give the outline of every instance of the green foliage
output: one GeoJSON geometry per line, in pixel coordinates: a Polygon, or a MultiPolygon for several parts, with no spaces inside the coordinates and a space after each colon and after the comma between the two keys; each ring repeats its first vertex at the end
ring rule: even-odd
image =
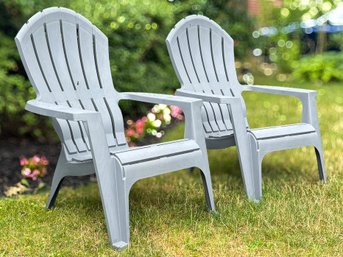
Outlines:
{"type": "MultiPolygon", "coordinates": [[[[1,121],[0,130],[2,136],[10,134],[17,135],[30,135],[41,138],[50,137],[47,133],[47,119],[36,116],[23,111],[26,101],[35,97],[30,85],[27,81],[13,39],[20,27],[35,13],[50,6],[63,6],[74,10],[87,18],[108,36],[112,75],[116,89],[120,91],[138,91],[172,93],[178,86],[178,82],[168,56],[165,39],[177,21],[189,14],[204,14],[215,20],[231,33],[240,45],[239,56],[243,56],[245,49],[249,45],[248,40],[251,31],[250,27],[251,23],[247,17],[244,6],[240,5],[238,0],[225,1],[219,0],[214,1],[194,0],[181,1],[127,0],[114,1],[110,0],[78,0],[74,1],[62,0],[1,0],[0,5],[0,85],[1,89],[0,96],[0,117],[1,121]]],[[[129,115],[134,118],[147,110],[145,106],[135,102],[126,102],[121,103],[125,116],[129,115]]]]}
{"type": "Polygon", "coordinates": [[[285,73],[291,73],[293,70],[293,63],[299,60],[302,53],[309,52],[314,52],[321,53],[330,47],[339,48],[342,44],[342,33],[334,33],[331,35],[324,35],[321,33],[317,33],[317,44],[311,44],[304,42],[304,33],[300,26],[301,22],[311,19],[316,19],[335,8],[342,1],[332,0],[321,1],[311,0],[306,1],[298,0],[286,0],[282,1],[282,6],[273,5],[269,0],[260,0],[261,8],[261,13],[257,18],[258,27],[271,26],[275,27],[279,31],[276,35],[268,37],[259,37],[255,42],[255,46],[264,50],[266,55],[270,61],[276,64],[280,72],[285,73]],[[287,26],[292,27],[292,25],[296,28],[295,31],[287,31],[287,26]]]}
{"type": "Polygon", "coordinates": [[[306,81],[318,82],[318,81],[322,82],[337,81],[343,81],[343,54],[334,52],[328,52],[320,55],[308,56],[303,58],[299,61],[294,63],[294,71],[293,73],[296,78],[306,81]]]}
{"type": "Polygon", "coordinates": [[[234,40],[235,44],[235,58],[242,59],[246,58],[246,53],[247,49],[251,48],[252,44],[252,39],[251,34],[254,28],[253,20],[247,14],[247,5],[240,0],[217,0],[215,1],[209,0],[200,8],[200,12],[205,15],[216,21],[226,31],[227,31],[234,40]]]}

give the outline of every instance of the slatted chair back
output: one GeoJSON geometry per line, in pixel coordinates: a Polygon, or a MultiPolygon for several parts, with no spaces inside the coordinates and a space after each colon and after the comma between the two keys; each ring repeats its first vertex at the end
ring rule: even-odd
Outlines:
{"type": "MultiPolygon", "coordinates": [[[[93,110],[100,112],[102,116],[108,144],[110,149],[127,146],[124,134],[123,118],[117,103],[117,93],[113,87],[108,54],[108,39],[103,33],[82,16],[68,9],[60,8],[48,8],[32,17],[21,29],[16,38],[16,43],[26,71],[40,101],[77,108],[93,110]]],[[[56,119],[53,124],[70,159],[82,159],[90,155],[90,145],[85,128],[81,122],[75,122],[56,119]]]]}
{"type": "MultiPolygon", "coordinates": [[[[180,83],[183,90],[189,90],[195,92],[220,95],[241,97],[241,90],[235,70],[234,55],[234,44],[233,40],[218,24],[206,17],[199,15],[191,15],[178,22],[168,36],[166,40],[169,54],[180,83]]],[[[223,132],[230,135],[233,134],[232,125],[229,119],[228,110],[228,106],[223,104],[209,103],[205,102],[202,114],[203,126],[207,135],[215,134],[223,132]]],[[[242,98],[242,103],[245,115],[246,117],[245,105],[242,98]]]]}

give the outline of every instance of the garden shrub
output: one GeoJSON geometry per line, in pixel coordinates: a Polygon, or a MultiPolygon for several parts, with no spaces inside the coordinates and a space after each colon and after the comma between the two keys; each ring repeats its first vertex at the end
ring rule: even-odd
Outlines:
{"type": "MultiPolygon", "coordinates": [[[[224,1],[220,0],[213,1],[195,0],[182,1],[126,0],[115,1],[111,0],[77,0],[73,1],[65,0],[1,0],[0,5],[0,136],[31,136],[41,139],[50,138],[53,131],[47,118],[41,117],[24,111],[25,101],[36,97],[28,81],[13,40],[20,27],[35,13],[50,6],[64,6],[82,14],[106,34],[109,39],[109,46],[112,75],[116,89],[120,91],[136,91],[155,92],[171,94],[179,85],[170,61],[165,43],[165,39],[171,29],[178,20],[192,13],[198,13],[206,15],[219,22],[227,30],[240,46],[239,57],[244,53],[249,41],[252,24],[239,0],[224,1]]],[[[135,118],[149,110],[145,105],[132,101],[122,101],[121,106],[125,117],[135,118]]]]}
{"type": "Polygon", "coordinates": [[[339,81],[343,81],[343,54],[338,52],[329,52],[319,55],[313,55],[304,57],[300,60],[294,63],[294,70],[293,75],[297,78],[304,81],[320,82],[339,81]]]}

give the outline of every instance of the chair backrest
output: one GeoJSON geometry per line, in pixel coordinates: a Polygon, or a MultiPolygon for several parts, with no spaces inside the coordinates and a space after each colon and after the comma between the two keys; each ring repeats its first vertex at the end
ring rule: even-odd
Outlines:
{"type": "MultiPolygon", "coordinates": [[[[109,148],[123,147],[127,146],[124,134],[123,118],[118,105],[118,94],[113,86],[109,62],[108,41],[107,37],[84,17],[68,9],[52,7],[44,10],[34,15],[21,29],[15,38],[18,49],[27,74],[39,100],[46,102],[72,107],[99,111],[102,116],[109,148]]],[[[53,118],[53,124],[67,152],[69,158],[77,158],[90,154],[90,144],[84,127],[81,122],[72,122],[53,118]]]]}
{"type": "MultiPolygon", "coordinates": [[[[178,22],[169,34],[166,40],[169,54],[175,71],[183,90],[212,94],[241,97],[245,116],[246,116],[245,104],[241,96],[242,90],[237,78],[234,60],[234,43],[232,38],[216,23],[205,16],[197,15],[191,15],[178,22]]],[[[228,110],[228,106],[211,103],[204,103],[202,117],[205,131],[210,134],[214,132],[219,132],[232,133],[232,125],[229,119],[228,110]]]]}

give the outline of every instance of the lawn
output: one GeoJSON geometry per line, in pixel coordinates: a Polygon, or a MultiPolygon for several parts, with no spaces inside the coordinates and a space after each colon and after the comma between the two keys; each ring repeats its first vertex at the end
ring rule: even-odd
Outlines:
{"type": "MultiPolygon", "coordinates": [[[[134,185],[130,197],[131,246],[120,254],[109,247],[97,185],[92,184],[75,189],[67,188],[62,189],[54,209],[48,211],[43,208],[49,192],[39,194],[0,199],[0,256],[249,256],[343,256],[343,117],[343,84],[313,85],[289,83],[281,83],[288,86],[296,86],[318,90],[318,107],[325,155],[326,167],[329,181],[326,185],[319,182],[314,150],[311,147],[272,153],[265,157],[263,164],[263,200],[258,204],[248,202],[244,193],[237,156],[235,148],[209,151],[210,162],[216,206],[218,211],[217,215],[206,212],[204,197],[199,171],[190,172],[184,171],[143,180],[134,185]]],[[[258,127],[291,123],[300,121],[301,105],[296,99],[263,94],[249,93],[245,95],[250,126],[258,127]]],[[[164,140],[169,140],[182,137],[183,127],[179,125],[168,131],[164,140]]],[[[264,83],[273,84],[273,79],[264,83]]]]}

